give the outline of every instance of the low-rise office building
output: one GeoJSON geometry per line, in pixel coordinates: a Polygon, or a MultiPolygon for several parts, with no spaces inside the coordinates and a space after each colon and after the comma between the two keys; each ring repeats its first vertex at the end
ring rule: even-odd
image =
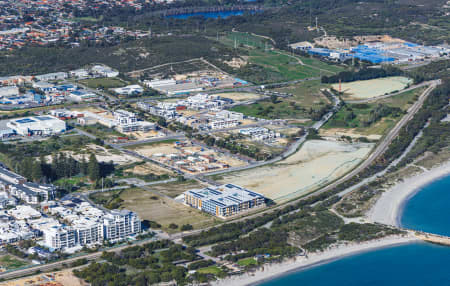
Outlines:
{"type": "Polygon", "coordinates": [[[42,135],[47,136],[61,133],[66,131],[66,123],[63,121],[55,117],[47,115],[43,115],[45,116],[40,116],[20,118],[11,120],[7,123],[7,127],[12,129],[18,134],[23,136],[38,135],[42,135]]]}

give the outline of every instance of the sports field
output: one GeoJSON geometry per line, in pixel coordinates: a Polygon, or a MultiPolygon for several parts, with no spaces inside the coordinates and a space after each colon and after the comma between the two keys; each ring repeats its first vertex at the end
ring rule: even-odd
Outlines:
{"type": "MultiPolygon", "coordinates": [[[[344,83],[341,84],[341,90],[344,94],[344,99],[368,99],[376,97],[405,89],[408,85],[412,83],[412,80],[408,78],[399,76],[397,77],[390,77],[359,81],[344,83]]],[[[335,90],[339,90],[339,84],[333,84],[332,86],[335,90]]]]}

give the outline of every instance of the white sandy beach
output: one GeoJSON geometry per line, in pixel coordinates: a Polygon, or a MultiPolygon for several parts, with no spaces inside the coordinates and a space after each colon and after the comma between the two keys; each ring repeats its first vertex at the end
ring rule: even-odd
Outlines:
{"type": "Polygon", "coordinates": [[[242,275],[233,276],[213,282],[212,285],[219,286],[227,286],[232,285],[234,286],[259,284],[265,280],[268,280],[287,273],[333,261],[341,258],[359,253],[385,247],[409,243],[417,241],[419,240],[411,234],[406,236],[395,236],[387,237],[377,240],[373,240],[368,242],[345,244],[333,247],[323,252],[309,254],[308,258],[304,257],[298,257],[287,260],[281,263],[276,263],[269,265],[265,265],[255,272],[253,273],[246,273],[242,275]]]}
{"type": "Polygon", "coordinates": [[[402,182],[397,184],[386,192],[384,192],[373,208],[372,208],[368,214],[368,220],[371,221],[395,226],[399,226],[399,217],[401,214],[404,203],[424,186],[439,178],[450,174],[450,162],[446,162],[438,167],[432,169],[415,176],[406,179],[402,182]]]}
{"type": "MultiPolygon", "coordinates": [[[[330,248],[323,252],[309,254],[308,258],[304,257],[297,257],[280,263],[276,263],[262,267],[254,273],[247,273],[237,276],[233,276],[213,282],[212,285],[219,286],[231,285],[235,286],[244,285],[256,285],[270,279],[306,268],[322,264],[359,253],[386,247],[414,242],[421,241],[411,233],[405,236],[391,236],[376,240],[360,243],[343,244],[330,248]]],[[[401,213],[402,207],[406,201],[424,186],[439,178],[450,174],[450,161],[440,166],[415,176],[407,178],[390,189],[383,194],[369,213],[368,218],[369,221],[398,226],[398,217],[401,213]]]]}

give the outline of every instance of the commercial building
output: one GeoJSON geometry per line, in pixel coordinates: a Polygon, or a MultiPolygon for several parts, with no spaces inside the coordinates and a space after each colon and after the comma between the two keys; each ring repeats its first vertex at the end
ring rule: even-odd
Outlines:
{"type": "Polygon", "coordinates": [[[18,96],[19,94],[19,88],[16,86],[2,86],[4,87],[0,87],[0,97],[18,96]]]}
{"type": "Polygon", "coordinates": [[[128,86],[117,88],[112,89],[116,94],[124,96],[130,96],[137,95],[143,93],[144,89],[139,85],[128,85],[128,86]]]}
{"type": "Polygon", "coordinates": [[[264,206],[265,204],[265,197],[257,193],[233,184],[226,184],[216,187],[209,187],[202,189],[195,189],[184,192],[184,202],[185,204],[221,218],[226,218],[257,207],[264,206]]]}
{"type": "Polygon", "coordinates": [[[36,135],[49,135],[58,134],[66,131],[66,123],[59,119],[48,115],[43,116],[27,117],[24,118],[12,119],[7,123],[7,127],[11,128],[18,134],[23,136],[36,135]]]}
{"type": "Polygon", "coordinates": [[[101,77],[117,77],[119,74],[119,72],[107,66],[101,65],[95,65],[90,69],[93,74],[94,74],[101,77]]]}
{"type": "Polygon", "coordinates": [[[54,73],[51,73],[34,76],[37,81],[45,81],[58,80],[62,80],[67,78],[68,77],[68,73],[64,72],[58,72],[54,73]]]}
{"type": "Polygon", "coordinates": [[[97,100],[99,96],[92,92],[81,90],[75,90],[71,92],[70,92],[68,97],[74,101],[79,102],[83,102],[97,100]]]}

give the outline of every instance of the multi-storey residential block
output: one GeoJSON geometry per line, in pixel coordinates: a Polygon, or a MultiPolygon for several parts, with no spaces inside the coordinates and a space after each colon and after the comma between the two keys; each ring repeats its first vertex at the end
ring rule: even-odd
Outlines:
{"type": "Polygon", "coordinates": [[[209,187],[202,189],[195,189],[184,192],[184,202],[185,204],[203,211],[221,218],[226,218],[254,208],[265,205],[265,197],[257,193],[233,184],[226,184],[216,187],[209,187]]]}

